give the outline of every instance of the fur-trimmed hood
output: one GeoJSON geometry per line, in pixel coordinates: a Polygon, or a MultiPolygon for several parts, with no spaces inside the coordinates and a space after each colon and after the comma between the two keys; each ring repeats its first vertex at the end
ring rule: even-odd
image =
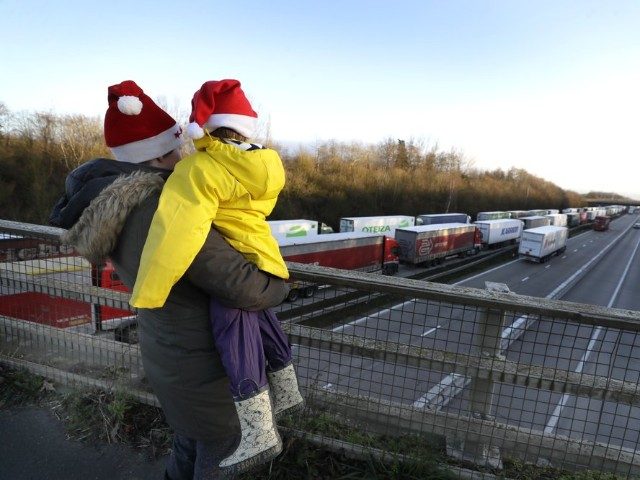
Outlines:
{"type": "Polygon", "coordinates": [[[74,246],[79,253],[93,263],[101,263],[114,250],[119,236],[130,212],[146,199],[162,190],[165,181],[160,174],[140,171],[131,174],[119,176],[96,196],[84,210],[77,222],[62,237],[63,242],[74,246]]]}

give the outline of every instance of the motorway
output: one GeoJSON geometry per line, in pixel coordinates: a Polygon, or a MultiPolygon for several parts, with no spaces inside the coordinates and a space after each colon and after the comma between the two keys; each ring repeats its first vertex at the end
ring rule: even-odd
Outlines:
{"type": "MultiPolygon", "coordinates": [[[[485,282],[503,283],[518,294],[640,311],[640,297],[635,293],[640,277],[640,230],[631,228],[638,215],[625,215],[613,221],[609,230],[604,232],[588,231],[568,240],[566,252],[541,265],[516,258],[499,266],[461,280],[456,284],[469,287],[485,288],[485,282]]],[[[308,386],[377,397],[420,408],[434,408],[456,413],[468,413],[468,378],[459,375],[423,370],[341,354],[298,347],[300,377],[308,386]]],[[[580,373],[589,373],[636,382],[640,380],[640,341],[635,333],[576,324],[552,319],[529,319],[516,313],[506,322],[520,324],[523,334],[505,345],[502,354],[514,362],[564,368],[580,373]]],[[[491,412],[499,421],[552,434],[558,434],[637,449],[640,438],[640,409],[617,403],[498,383],[494,391],[496,408],[491,412]]],[[[443,303],[410,300],[333,329],[375,339],[477,355],[475,309],[443,303]]]]}

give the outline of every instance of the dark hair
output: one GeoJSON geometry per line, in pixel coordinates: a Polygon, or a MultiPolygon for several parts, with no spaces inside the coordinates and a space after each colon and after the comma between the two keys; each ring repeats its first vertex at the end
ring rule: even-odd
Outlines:
{"type": "Polygon", "coordinates": [[[211,132],[212,136],[223,139],[230,139],[242,141],[246,141],[249,139],[232,129],[225,127],[220,127],[211,132]]]}

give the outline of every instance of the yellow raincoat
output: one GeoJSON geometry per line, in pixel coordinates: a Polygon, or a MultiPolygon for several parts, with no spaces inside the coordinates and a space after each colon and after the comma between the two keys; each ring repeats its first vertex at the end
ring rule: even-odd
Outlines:
{"type": "Polygon", "coordinates": [[[163,306],[173,285],[182,277],[203,245],[212,224],[229,242],[232,246],[262,270],[284,279],[289,277],[287,268],[266,219],[275,206],[278,195],[285,183],[284,167],[277,152],[270,149],[241,150],[237,145],[206,136],[194,142],[197,151],[179,162],[164,186],[144,247],[130,303],[137,308],[157,308],[163,306]]]}

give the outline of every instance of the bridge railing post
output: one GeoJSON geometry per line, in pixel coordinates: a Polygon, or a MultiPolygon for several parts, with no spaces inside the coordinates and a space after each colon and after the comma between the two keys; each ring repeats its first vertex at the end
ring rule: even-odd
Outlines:
{"type": "MultiPolygon", "coordinates": [[[[489,307],[480,309],[476,317],[478,324],[473,337],[472,348],[480,353],[483,358],[504,358],[502,354],[502,335],[505,325],[506,312],[502,309],[489,307]]],[[[477,441],[471,441],[464,439],[465,432],[459,432],[460,437],[448,446],[449,454],[466,461],[496,469],[502,469],[502,462],[500,449],[492,443],[490,435],[477,441]]],[[[496,383],[489,372],[483,371],[471,379],[469,386],[469,415],[477,419],[490,420],[495,419],[494,408],[496,383]]],[[[486,282],[486,288],[491,291],[497,291],[506,293],[510,291],[506,284],[486,282]]]]}

